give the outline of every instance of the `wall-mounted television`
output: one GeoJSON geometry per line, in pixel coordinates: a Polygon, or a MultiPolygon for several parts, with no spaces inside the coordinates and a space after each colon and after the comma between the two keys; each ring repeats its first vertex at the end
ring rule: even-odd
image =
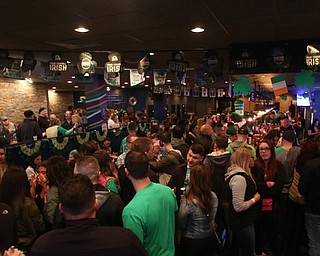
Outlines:
{"type": "Polygon", "coordinates": [[[309,96],[305,97],[303,95],[297,94],[297,106],[304,107],[310,107],[310,100],[309,96]]]}

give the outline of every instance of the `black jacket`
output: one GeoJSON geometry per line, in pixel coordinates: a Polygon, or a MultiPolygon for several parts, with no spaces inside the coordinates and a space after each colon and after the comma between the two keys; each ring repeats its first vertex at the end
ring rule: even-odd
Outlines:
{"type": "Polygon", "coordinates": [[[30,141],[34,140],[33,137],[33,136],[37,136],[38,141],[39,140],[42,139],[42,133],[38,123],[35,120],[27,118],[18,126],[17,133],[17,141],[20,142],[30,141]]]}
{"type": "Polygon", "coordinates": [[[310,212],[311,214],[315,214],[320,215],[320,167],[319,169],[320,163],[320,156],[317,157],[317,158],[310,160],[305,164],[303,168],[298,186],[298,189],[301,194],[305,197],[305,205],[306,211],[310,212]]]}

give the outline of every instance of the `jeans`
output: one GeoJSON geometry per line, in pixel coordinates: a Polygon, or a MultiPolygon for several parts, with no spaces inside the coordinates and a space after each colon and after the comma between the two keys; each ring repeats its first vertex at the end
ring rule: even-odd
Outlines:
{"type": "Polygon", "coordinates": [[[305,214],[305,223],[309,240],[309,256],[319,256],[320,254],[320,215],[312,214],[306,211],[305,214]]]}
{"type": "Polygon", "coordinates": [[[235,255],[233,256],[239,255],[239,247],[241,250],[241,255],[244,256],[252,256],[254,255],[255,245],[255,231],[253,223],[252,224],[243,228],[232,228],[232,235],[231,250],[230,255],[235,255]]]}

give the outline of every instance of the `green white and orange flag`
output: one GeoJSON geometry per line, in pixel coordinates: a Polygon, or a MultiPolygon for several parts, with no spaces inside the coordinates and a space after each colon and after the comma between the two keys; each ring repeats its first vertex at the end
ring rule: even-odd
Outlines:
{"type": "Polygon", "coordinates": [[[279,96],[288,93],[288,90],[284,75],[281,75],[271,78],[272,83],[273,87],[273,89],[275,96],[279,96]]]}

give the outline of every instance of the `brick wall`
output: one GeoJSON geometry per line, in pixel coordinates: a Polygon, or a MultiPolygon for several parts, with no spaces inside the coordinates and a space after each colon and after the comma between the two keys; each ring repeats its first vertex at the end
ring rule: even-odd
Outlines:
{"type": "MultiPolygon", "coordinates": [[[[47,85],[42,84],[30,84],[23,80],[19,80],[0,78],[0,116],[4,115],[8,117],[10,121],[16,124],[20,123],[24,119],[23,112],[26,110],[30,109],[37,115],[40,107],[46,107],[47,105],[45,86],[47,85]]],[[[59,118],[64,116],[65,111],[69,105],[73,105],[73,96],[72,92],[62,92],[54,93],[49,90],[49,96],[50,108],[56,113],[59,118]]]]}

